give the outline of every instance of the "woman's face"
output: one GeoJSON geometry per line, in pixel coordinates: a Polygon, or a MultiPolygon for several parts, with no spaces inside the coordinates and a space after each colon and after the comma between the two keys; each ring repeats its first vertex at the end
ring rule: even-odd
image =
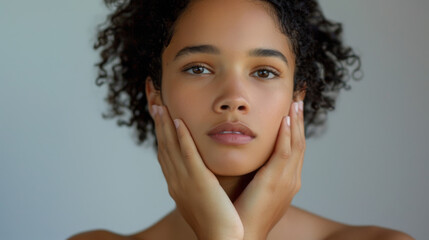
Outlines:
{"type": "Polygon", "coordinates": [[[178,118],[182,119],[190,132],[201,156],[207,166],[213,173],[223,176],[237,176],[249,173],[259,168],[269,159],[275,144],[282,118],[287,115],[292,101],[295,61],[288,38],[280,31],[274,16],[270,15],[267,3],[244,0],[194,0],[176,22],[175,30],[170,43],[162,54],[162,98],[170,113],[172,119],[178,118]]]}

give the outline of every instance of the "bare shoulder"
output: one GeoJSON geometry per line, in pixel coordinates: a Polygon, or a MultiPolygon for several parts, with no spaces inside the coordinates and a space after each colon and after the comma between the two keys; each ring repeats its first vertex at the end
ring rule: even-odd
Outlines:
{"type": "Polygon", "coordinates": [[[403,232],[392,229],[387,228],[378,226],[345,226],[345,227],[334,232],[326,238],[326,240],[353,239],[358,239],[379,240],[415,240],[414,238],[407,234],[403,232]]]}
{"type": "Polygon", "coordinates": [[[325,239],[332,233],[341,229],[347,225],[329,219],[295,206],[291,205],[285,214],[275,227],[272,230],[269,236],[269,238],[274,240],[279,239],[283,239],[286,237],[289,239],[325,239]]]}
{"type": "Polygon", "coordinates": [[[284,239],[285,235],[292,239],[311,239],[334,240],[361,239],[376,240],[415,240],[412,237],[402,232],[377,226],[355,226],[346,224],[326,218],[298,207],[291,205],[287,212],[279,223],[273,230],[270,239],[284,239]]]}
{"type": "Polygon", "coordinates": [[[134,240],[131,237],[122,235],[110,231],[99,229],[101,230],[95,230],[84,232],[74,235],[67,239],[68,240],[134,240]]]}

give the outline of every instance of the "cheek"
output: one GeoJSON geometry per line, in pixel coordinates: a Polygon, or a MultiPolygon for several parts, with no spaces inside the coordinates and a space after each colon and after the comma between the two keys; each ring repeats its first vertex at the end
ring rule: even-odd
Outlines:
{"type": "Polygon", "coordinates": [[[193,129],[200,123],[205,121],[202,118],[207,110],[207,103],[204,102],[205,98],[194,92],[196,91],[190,91],[186,89],[178,87],[171,91],[166,90],[165,94],[164,103],[168,108],[170,115],[172,119],[178,118],[184,121],[190,131],[196,130],[198,129],[193,129]]]}
{"type": "Polygon", "coordinates": [[[276,139],[282,121],[284,117],[289,115],[289,109],[292,102],[290,94],[284,94],[280,93],[269,98],[265,98],[263,101],[263,104],[261,104],[261,112],[258,116],[262,116],[260,125],[263,126],[265,132],[271,143],[271,139],[276,139]]]}
{"type": "Polygon", "coordinates": [[[292,94],[289,94],[289,89],[285,88],[278,88],[281,90],[277,90],[265,93],[264,95],[258,96],[258,102],[254,102],[253,106],[258,106],[258,112],[259,116],[264,116],[265,121],[276,121],[280,119],[284,116],[289,115],[289,109],[292,102],[292,94]]]}
{"type": "Polygon", "coordinates": [[[262,119],[263,122],[260,123],[261,129],[261,137],[263,137],[262,142],[266,143],[268,147],[269,146],[274,146],[275,143],[278,135],[278,132],[280,128],[282,119],[284,115],[283,111],[281,112],[277,111],[279,112],[272,111],[265,115],[262,119]]]}

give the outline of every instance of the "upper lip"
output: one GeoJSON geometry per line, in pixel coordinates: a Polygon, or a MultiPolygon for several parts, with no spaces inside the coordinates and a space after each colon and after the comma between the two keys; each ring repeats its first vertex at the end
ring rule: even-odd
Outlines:
{"type": "Polygon", "coordinates": [[[224,131],[228,131],[239,132],[242,134],[253,137],[253,139],[256,135],[252,132],[252,130],[242,123],[238,122],[226,122],[219,124],[213,128],[208,132],[208,135],[220,134],[221,133],[224,131]]]}

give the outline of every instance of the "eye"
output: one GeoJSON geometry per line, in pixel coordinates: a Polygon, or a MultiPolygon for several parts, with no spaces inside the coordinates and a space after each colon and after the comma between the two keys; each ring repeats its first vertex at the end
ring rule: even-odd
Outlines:
{"type": "Polygon", "coordinates": [[[251,76],[255,76],[256,74],[256,77],[266,79],[273,79],[279,76],[281,74],[275,70],[266,68],[262,68],[254,72],[255,73],[251,76]]]}
{"type": "Polygon", "coordinates": [[[183,70],[183,71],[191,74],[194,75],[207,74],[211,73],[205,66],[201,65],[196,65],[189,67],[183,70]]]}

